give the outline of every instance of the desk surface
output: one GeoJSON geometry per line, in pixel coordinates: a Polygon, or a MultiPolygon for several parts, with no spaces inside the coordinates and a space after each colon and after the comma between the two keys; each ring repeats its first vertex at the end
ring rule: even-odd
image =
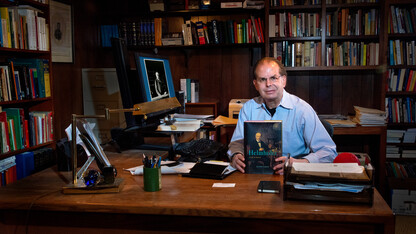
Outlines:
{"type": "MultiPolygon", "coordinates": [[[[162,190],[157,192],[143,192],[143,176],[133,176],[122,169],[140,165],[141,155],[136,150],[128,153],[108,153],[111,162],[118,169],[119,175],[126,181],[121,193],[104,194],[65,195],[61,193],[61,188],[71,182],[71,172],[59,172],[50,168],[8,186],[0,188],[0,229],[7,230],[14,230],[11,226],[24,224],[10,220],[26,213],[31,208],[32,219],[37,212],[44,214],[50,212],[52,218],[57,214],[74,215],[86,214],[89,219],[96,216],[88,216],[89,212],[99,216],[102,221],[103,214],[123,215],[124,223],[127,217],[138,215],[143,218],[152,215],[163,216],[165,221],[184,220],[186,216],[194,222],[206,222],[213,223],[216,219],[224,225],[225,219],[230,226],[237,222],[236,226],[242,228],[246,225],[258,226],[260,221],[268,222],[269,228],[275,228],[277,224],[285,223],[288,228],[300,228],[299,223],[308,224],[308,232],[314,231],[311,225],[317,223],[328,224],[334,228],[349,228],[352,224],[364,233],[380,232],[389,233],[394,229],[394,217],[391,210],[376,190],[373,206],[349,204],[301,201],[283,201],[283,194],[273,194],[257,193],[256,189],[259,180],[282,180],[282,176],[274,175],[262,175],[234,173],[222,181],[182,177],[177,175],[162,175],[162,190]],[[213,182],[236,183],[235,188],[212,188],[213,182]],[[14,210],[15,215],[4,215],[14,210]]],[[[55,227],[66,222],[52,221],[55,227]]],[[[36,228],[31,230],[41,230],[41,226],[36,228]]],[[[177,222],[175,227],[180,227],[177,222]]]]}

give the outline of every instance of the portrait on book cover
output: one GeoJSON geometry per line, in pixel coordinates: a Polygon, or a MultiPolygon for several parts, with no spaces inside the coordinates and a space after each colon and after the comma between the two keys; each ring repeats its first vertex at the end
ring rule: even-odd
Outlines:
{"type": "Polygon", "coordinates": [[[172,78],[169,62],[167,58],[150,55],[136,54],[136,63],[138,70],[141,84],[144,89],[144,93],[145,101],[153,101],[158,100],[164,98],[174,97],[175,96],[172,78]]]}
{"type": "Polygon", "coordinates": [[[245,153],[247,165],[246,173],[265,174],[270,174],[274,173],[273,168],[275,162],[274,159],[282,155],[282,128],[281,121],[246,121],[244,124],[244,128],[245,136],[244,140],[245,144],[245,153]]]}

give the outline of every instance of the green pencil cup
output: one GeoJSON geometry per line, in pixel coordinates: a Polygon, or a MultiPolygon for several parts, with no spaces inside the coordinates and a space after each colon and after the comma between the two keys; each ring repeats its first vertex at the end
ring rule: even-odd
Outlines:
{"type": "Polygon", "coordinates": [[[144,190],[149,192],[153,192],[158,191],[161,189],[161,169],[159,168],[148,168],[144,167],[143,175],[144,183],[144,190]]]}

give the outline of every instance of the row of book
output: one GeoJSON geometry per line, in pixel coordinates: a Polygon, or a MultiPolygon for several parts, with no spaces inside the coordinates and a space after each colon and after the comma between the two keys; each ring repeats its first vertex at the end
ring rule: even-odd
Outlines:
{"type": "Polygon", "coordinates": [[[273,57],[281,61],[285,66],[290,67],[313,67],[322,65],[321,48],[322,42],[307,41],[303,43],[299,42],[294,43],[290,43],[287,41],[282,42],[274,42],[271,46],[271,50],[273,57]]]}
{"type": "Polygon", "coordinates": [[[215,44],[225,44],[258,43],[264,43],[264,34],[263,29],[264,23],[262,19],[252,16],[251,18],[239,20],[225,20],[227,21],[212,20],[205,23],[201,21],[193,22],[189,20],[182,25],[182,30],[184,41],[184,45],[192,45],[215,44]]]}
{"type": "Polygon", "coordinates": [[[402,91],[411,92],[416,91],[416,70],[408,69],[402,68],[404,69],[389,69],[387,75],[387,91],[395,92],[398,91],[402,91]]]}
{"type": "MultiPolygon", "coordinates": [[[[273,7],[283,6],[302,5],[319,5],[321,4],[321,0],[270,0],[270,6],[273,7]]],[[[343,4],[362,3],[376,3],[379,1],[377,0],[325,0],[326,4],[343,4]]]]}
{"type": "Polygon", "coordinates": [[[392,5],[389,12],[387,29],[388,33],[412,33],[416,32],[416,7],[410,8],[412,9],[398,7],[392,5]]]}
{"type": "Polygon", "coordinates": [[[15,58],[10,60],[6,63],[0,64],[0,101],[6,101],[30,99],[49,97],[51,96],[50,78],[49,69],[49,60],[45,59],[37,59],[15,58]]]}
{"type": "Polygon", "coordinates": [[[393,97],[388,97],[387,99],[386,97],[386,102],[388,114],[388,122],[391,123],[415,123],[416,118],[415,103],[415,99],[410,97],[399,98],[393,97]]]}
{"type": "Polygon", "coordinates": [[[26,148],[48,142],[53,141],[53,119],[52,112],[48,111],[33,111],[26,113],[23,108],[4,108],[0,113],[0,130],[1,134],[0,143],[0,153],[5,153],[26,148]]]}
{"type": "Polygon", "coordinates": [[[302,5],[317,5],[321,4],[321,0],[270,0],[270,6],[272,7],[285,6],[302,5]]]}
{"type": "Polygon", "coordinates": [[[415,40],[409,41],[405,41],[397,39],[398,40],[389,40],[388,49],[388,57],[389,65],[416,65],[416,53],[415,55],[416,49],[415,40]]]}
{"type": "MultiPolygon", "coordinates": [[[[387,143],[416,143],[416,128],[409,128],[407,129],[387,129],[387,143]]],[[[387,147],[389,148],[389,152],[398,152],[400,151],[395,151],[392,146],[394,145],[388,145],[387,147]]]]}
{"type": "Polygon", "coordinates": [[[387,162],[386,163],[386,172],[388,177],[401,178],[416,178],[416,163],[407,162],[407,163],[387,162]]]}
{"type": "Polygon", "coordinates": [[[16,181],[24,178],[34,173],[45,169],[55,164],[56,161],[53,149],[51,148],[44,148],[22,153],[0,160],[0,187],[5,186],[12,183],[16,181]]]}
{"type": "Polygon", "coordinates": [[[352,9],[344,8],[328,14],[326,16],[326,36],[349,36],[353,35],[357,36],[366,35],[378,35],[379,31],[379,13],[377,9],[372,9],[366,10],[358,9],[353,11],[352,9]]]}
{"type": "Polygon", "coordinates": [[[199,102],[199,98],[200,88],[199,80],[187,78],[183,78],[181,79],[180,80],[180,90],[183,91],[184,91],[184,97],[185,103],[197,103],[199,102]]]}
{"type": "Polygon", "coordinates": [[[366,66],[379,65],[379,43],[369,42],[371,43],[359,42],[353,42],[347,41],[340,44],[336,42],[326,45],[326,66],[366,66]]]}
{"type": "Polygon", "coordinates": [[[49,51],[49,25],[48,25],[45,17],[41,16],[44,13],[35,8],[27,5],[19,5],[21,6],[5,7],[0,7],[0,16],[1,20],[0,29],[0,43],[1,47],[20,49],[34,50],[49,51]]]}
{"type": "Polygon", "coordinates": [[[269,37],[306,37],[321,36],[321,19],[319,13],[294,13],[289,12],[285,13],[278,13],[269,15],[269,37]]]}
{"type": "Polygon", "coordinates": [[[5,185],[10,184],[16,181],[17,181],[17,179],[16,156],[12,156],[5,159],[0,160],[0,187],[7,186],[5,185]]]}
{"type": "Polygon", "coordinates": [[[126,40],[128,46],[150,46],[155,45],[154,18],[150,19],[139,19],[135,21],[131,21],[121,22],[119,27],[120,32],[119,33],[120,37],[126,40]]]}
{"type": "Polygon", "coordinates": [[[378,0],[326,0],[326,4],[345,4],[362,3],[376,3],[380,1],[378,0]]]}

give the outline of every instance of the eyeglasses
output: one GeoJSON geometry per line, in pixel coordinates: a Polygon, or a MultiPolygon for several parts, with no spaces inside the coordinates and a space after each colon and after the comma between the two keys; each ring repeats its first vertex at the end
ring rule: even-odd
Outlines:
{"type": "Polygon", "coordinates": [[[257,79],[257,83],[258,82],[262,84],[266,83],[268,79],[271,83],[274,83],[281,77],[283,76],[279,75],[278,77],[274,76],[269,78],[263,78],[257,79]]]}

